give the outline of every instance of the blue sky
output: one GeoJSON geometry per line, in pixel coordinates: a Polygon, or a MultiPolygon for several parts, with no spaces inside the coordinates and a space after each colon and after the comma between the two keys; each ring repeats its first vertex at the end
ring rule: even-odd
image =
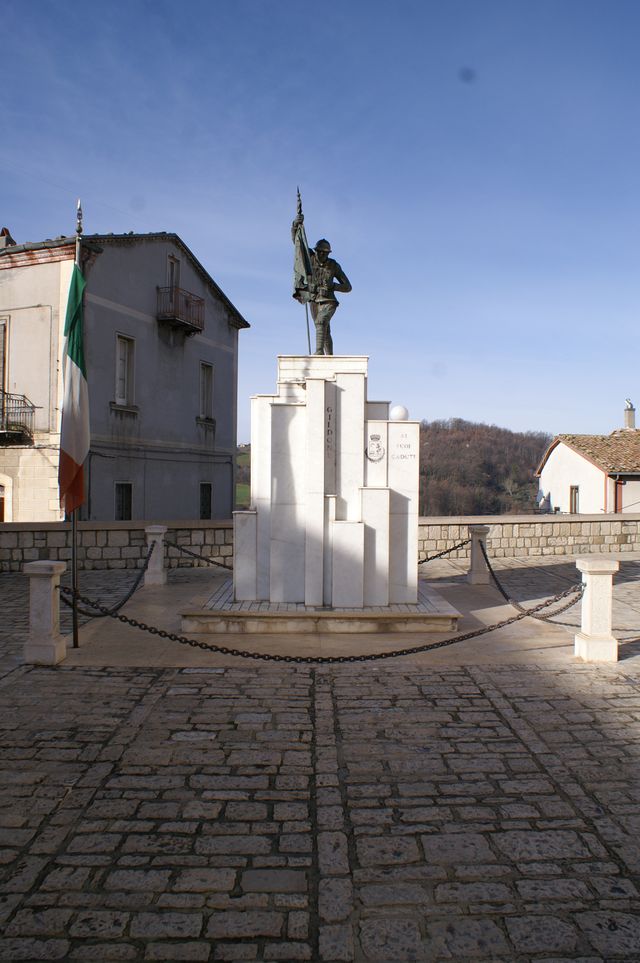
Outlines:
{"type": "Polygon", "coordinates": [[[406,404],[413,418],[463,417],[521,430],[603,433],[621,425],[625,397],[640,405],[638,334],[640,299],[640,6],[637,0],[349,0],[306,5],[290,0],[131,0],[89,5],[72,0],[34,0],[0,5],[4,81],[0,87],[0,220],[20,243],[72,232],[76,196],[83,199],[86,232],[177,231],[253,326],[240,336],[239,441],[249,441],[249,395],[275,390],[275,355],[306,352],[305,312],[291,297],[292,250],[289,231],[300,184],[310,242],[327,236],[354,289],[343,297],[332,326],[336,353],[370,355],[370,397],[406,404]]]}

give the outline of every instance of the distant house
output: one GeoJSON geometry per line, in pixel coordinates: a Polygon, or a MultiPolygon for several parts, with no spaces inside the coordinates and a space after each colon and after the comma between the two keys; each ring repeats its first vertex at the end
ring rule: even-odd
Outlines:
{"type": "Polygon", "coordinates": [[[539,504],[544,511],[586,514],[640,512],[640,430],[635,428],[635,410],[630,405],[625,411],[625,427],[614,431],[608,435],[583,435],[561,434],[555,438],[544,455],[536,473],[539,478],[539,504]]]}
{"type": "MultiPolygon", "coordinates": [[[[229,518],[233,509],[236,426],[238,331],[250,326],[177,234],[164,233],[91,235],[82,239],[82,268],[86,279],[84,323],[85,353],[90,404],[91,448],[85,467],[87,499],[79,517],[96,520],[229,518]]],[[[17,245],[6,231],[0,238],[0,521],[50,521],[60,519],[57,485],[62,377],[63,332],[69,284],[75,253],[75,237],[17,245]]]]}

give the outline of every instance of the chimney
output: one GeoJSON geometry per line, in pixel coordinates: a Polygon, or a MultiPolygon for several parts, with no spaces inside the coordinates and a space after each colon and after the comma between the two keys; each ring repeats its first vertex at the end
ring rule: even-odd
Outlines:
{"type": "Polygon", "coordinates": [[[3,248],[16,245],[15,241],[12,237],[8,228],[4,227],[0,231],[0,248],[3,248]]]}
{"type": "Polygon", "coordinates": [[[635,409],[630,399],[626,399],[626,403],[624,411],[624,428],[626,429],[635,430],[636,427],[635,422],[635,409]]]}

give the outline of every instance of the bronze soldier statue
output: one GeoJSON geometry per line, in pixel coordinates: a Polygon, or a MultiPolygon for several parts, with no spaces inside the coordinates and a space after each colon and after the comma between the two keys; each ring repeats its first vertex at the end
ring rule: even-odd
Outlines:
{"type": "Polygon", "coordinates": [[[303,225],[304,217],[299,201],[297,214],[292,226],[292,237],[296,250],[295,280],[293,297],[301,303],[309,303],[316,331],[316,355],[333,355],[333,344],[330,327],[330,323],[339,303],[335,295],[336,291],[347,293],[352,290],[351,284],[338,262],[328,256],[332,252],[329,242],[325,239],[320,239],[312,250],[307,247],[303,225]]]}

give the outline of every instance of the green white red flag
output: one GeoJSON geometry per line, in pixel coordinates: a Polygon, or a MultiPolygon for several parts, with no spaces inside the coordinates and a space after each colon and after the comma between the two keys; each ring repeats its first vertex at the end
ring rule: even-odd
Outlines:
{"type": "Polygon", "coordinates": [[[65,344],[63,367],[64,389],[61,430],[59,472],[60,506],[69,515],[84,502],[84,464],[90,446],[88,391],[83,342],[83,294],[86,283],[78,266],[74,264],[70,287],[64,332],[65,344]]]}

